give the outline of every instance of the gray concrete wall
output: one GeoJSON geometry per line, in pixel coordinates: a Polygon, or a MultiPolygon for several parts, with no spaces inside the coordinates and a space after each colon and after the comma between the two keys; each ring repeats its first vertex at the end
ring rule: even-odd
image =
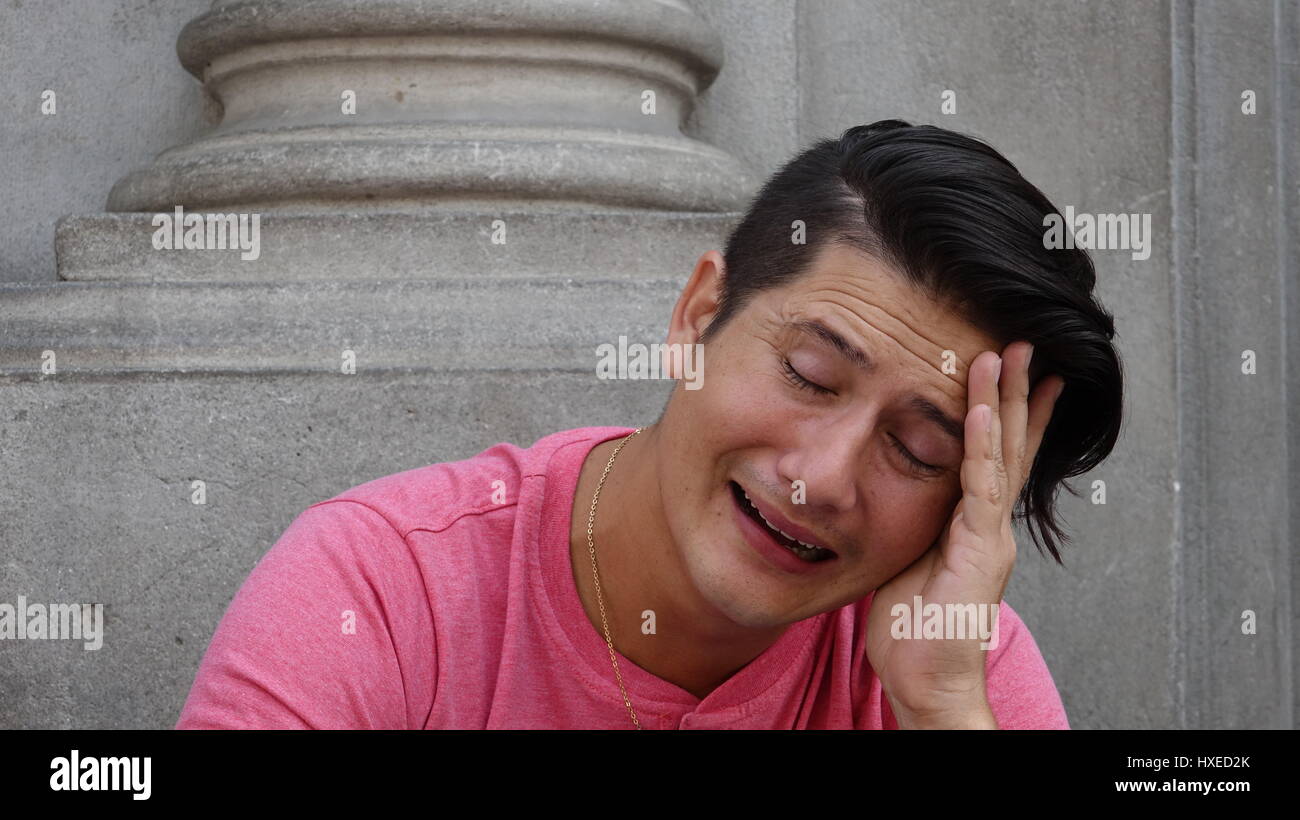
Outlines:
{"type": "MultiPolygon", "coordinates": [[[[1008,597],[1034,632],[1076,728],[1295,727],[1298,707],[1295,598],[1300,568],[1291,539],[1300,528],[1300,449],[1295,368],[1300,301],[1297,271],[1297,46],[1300,12],[1289,2],[963,2],[959,0],[712,0],[693,4],[724,41],[724,68],[686,123],[687,134],[730,152],[762,178],[810,141],[877,118],[899,117],[975,133],[999,148],[1058,204],[1089,212],[1150,212],[1156,235],[1150,259],[1134,261],[1127,252],[1095,252],[1101,299],[1116,315],[1128,387],[1127,422],[1114,456],[1061,501],[1074,538],[1062,568],[1023,548],[1008,597]],[[1247,608],[1258,614],[1258,635],[1243,635],[1238,624],[1247,608]],[[1090,504],[1088,490],[1095,479],[1106,481],[1107,504],[1090,504]],[[1240,92],[1256,90],[1258,114],[1242,115],[1240,92]],[[1240,373],[1245,348],[1259,357],[1256,376],[1240,373]],[[956,92],[956,114],[941,113],[943,91],[956,92]]],[[[350,381],[302,368],[258,369],[281,359],[274,338],[249,340],[243,372],[160,372],[165,348],[150,353],[144,373],[105,368],[78,378],[36,379],[0,355],[0,446],[8,469],[0,477],[0,601],[21,591],[50,600],[106,602],[112,642],[95,654],[63,646],[0,645],[0,727],[165,727],[174,720],[211,630],[248,569],[303,507],[362,481],[435,461],[461,458],[503,439],[523,445],[558,428],[652,420],[664,396],[655,386],[597,383],[584,375],[576,352],[595,343],[590,329],[574,329],[555,366],[523,353],[514,371],[424,368],[362,371],[350,381]],[[210,505],[189,504],[188,480],[208,477],[210,505]]],[[[163,149],[204,130],[200,86],[175,63],[175,34],[208,3],[104,0],[55,8],[31,2],[0,6],[0,93],[12,108],[1,127],[0,282],[54,281],[53,222],[64,213],[99,211],[113,182],[163,149]],[[57,118],[33,115],[45,87],[60,89],[57,118]]],[[[665,274],[632,323],[651,333],[667,324],[667,305],[689,271],[665,274]]],[[[485,298],[480,320],[501,327],[509,299],[485,298]]],[[[556,302],[556,316],[578,319],[574,304],[556,302]]],[[[50,317],[49,328],[66,328],[75,317],[50,317]]],[[[95,361],[130,355],[109,347],[95,361]]]]}
{"type": "Polygon", "coordinates": [[[47,2],[11,0],[0,4],[0,81],[3,85],[0,139],[0,282],[55,280],[53,233],[55,222],[66,213],[102,210],[112,184],[126,173],[145,164],[164,149],[188,140],[206,128],[201,85],[177,66],[176,37],[184,23],[210,6],[210,0],[88,0],[84,2],[47,2]],[[52,116],[39,116],[43,91],[54,90],[58,112],[52,116]]]}
{"type": "Polygon", "coordinates": [[[1234,726],[1295,725],[1293,535],[1289,511],[1300,497],[1288,454],[1298,417],[1295,403],[1287,401],[1297,347],[1288,346],[1287,291],[1295,286],[1297,136],[1293,111],[1300,102],[1295,56],[1297,8],[1294,3],[1182,3],[1174,5],[1174,141],[1172,185],[1174,206],[1179,418],[1179,476],[1183,482],[1176,543],[1178,652],[1174,669],[1185,693],[1180,717],[1187,725],[1234,726]],[[1266,104],[1254,118],[1240,115],[1242,89],[1253,89],[1266,104]],[[1248,608],[1259,615],[1259,634],[1243,637],[1239,617],[1248,608]],[[1258,362],[1256,375],[1242,374],[1242,355],[1253,350],[1258,362]]]}
{"type": "MultiPolygon", "coordinates": [[[[1280,105],[1275,125],[1280,136],[1277,164],[1279,174],[1277,183],[1279,222],[1286,232],[1278,237],[1278,269],[1284,273],[1278,281],[1282,292],[1279,304],[1284,313],[1282,368],[1285,412],[1287,465],[1290,481],[1286,486],[1289,514],[1286,533],[1279,546],[1283,557],[1289,556],[1290,624],[1291,685],[1293,720],[1300,714],[1300,653],[1296,647],[1300,633],[1300,553],[1295,547],[1295,538],[1300,537],[1300,498],[1297,485],[1300,480],[1300,383],[1291,372],[1300,359],[1300,273],[1300,231],[1294,228],[1300,224],[1300,152],[1294,149],[1294,136],[1300,133],[1300,108],[1295,97],[1300,93],[1300,84],[1294,72],[1287,73],[1285,66],[1300,67],[1300,9],[1280,4],[1274,13],[1280,99],[1287,101],[1280,105]],[[1293,147],[1286,151],[1287,139],[1293,147]]],[[[1283,570],[1277,573],[1285,586],[1288,574],[1283,570]]]]}

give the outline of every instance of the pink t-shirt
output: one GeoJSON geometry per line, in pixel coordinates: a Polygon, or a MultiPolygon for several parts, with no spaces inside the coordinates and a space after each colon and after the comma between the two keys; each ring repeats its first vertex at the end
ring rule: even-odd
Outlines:
{"type": "MultiPolygon", "coordinates": [[[[176,728],[632,728],[602,635],[588,619],[578,597],[569,552],[571,512],[582,460],[598,443],[629,434],[633,428],[595,427],[557,432],[524,449],[503,442],[465,461],[435,464],[377,479],[305,509],[252,571],[218,624],[176,728]]],[[[863,648],[869,598],[794,624],[773,645],[702,700],[619,656],[620,670],[641,724],[647,729],[898,728],[863,648]]],[[[1069,728],[1061,700],[1032,635],[1004,601],[999,618],[999,641],[987,660],[988,697],[1001,728],[1069,728]]]]}

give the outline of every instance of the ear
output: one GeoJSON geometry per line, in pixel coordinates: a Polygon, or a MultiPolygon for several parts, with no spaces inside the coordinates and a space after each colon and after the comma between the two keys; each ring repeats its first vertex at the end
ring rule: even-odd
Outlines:
{"type": "MultiPolygon", "coordinates": [[[[667,341],[672,349],[685,349],[681,346],[695,344],[718,310],[725,269],[725,259],[719,251],[712,250],[703,254],[698,260],[693,272],[678,299],[671,316],[667,341]]],[[[680,357],[668,356],[668,362],[664,363],[671,377],[680,380],[680,357]]]]}
{"type": "Polygon", "coordinates": [[[718,310],[726,266],[724,258],[720,252],[711,249],[700,257],[674,308],[670,321],[668,342],[695,344],[718,310]]]}

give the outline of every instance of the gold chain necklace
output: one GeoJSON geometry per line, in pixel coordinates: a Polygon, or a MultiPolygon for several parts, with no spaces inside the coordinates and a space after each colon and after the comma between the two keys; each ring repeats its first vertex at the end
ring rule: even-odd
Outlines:
{"type": "Polygon", "coordinates": [[[641,432],[643,428],[637,428],[634,432],[628,435],[614,450],[605,468],[594,494],[587,527],[587,538],[600,614],[604,633],[610,657],[625,705],[633,723],[638,730],[642,729],[629,698],[621,676],[606,616],[601,590],[599,575],[597,568],[593,534],[594,524],[599,494],[618,454],[631,438],[641,432]]]}

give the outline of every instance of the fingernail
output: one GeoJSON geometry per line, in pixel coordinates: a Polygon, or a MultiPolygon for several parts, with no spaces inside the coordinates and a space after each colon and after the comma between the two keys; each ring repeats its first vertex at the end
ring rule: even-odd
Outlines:
{"type": "Polygon", "coordinates": [[[1000,378],[1000,374],[1002,367],[1002,360],[999,356],[996,367],[994,375],[996,384],[1000,378]]]}
{"type": "Polygon", "coordinates": [[[992,423],[992,411],[990,406],[986,405],[984,411],[986,422],[986,427],[985,425],[986,432],[991,433],[992,423]]]}
{"type": "Polygon", "coordinates": [[[1034,346],[1030,342],[1028,352],[1026,358],[1026,368],[1028,368],[1032,359],[1033,354],[1034,350],[1034,346]]]}

